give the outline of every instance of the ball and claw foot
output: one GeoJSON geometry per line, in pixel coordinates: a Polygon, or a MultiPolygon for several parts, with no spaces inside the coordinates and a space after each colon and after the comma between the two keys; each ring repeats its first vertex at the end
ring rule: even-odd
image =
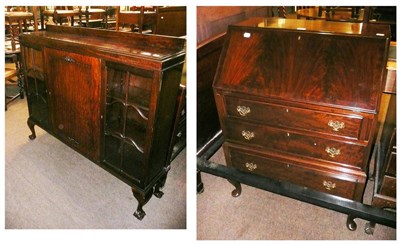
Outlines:
{"type": "Polygon", "coordinates": [[[365,225],[365,230],[364,228],[365,233],[369,235],[373,235],[375,226],[375,223],[373,222],[367,222],[365,225]]]}
{"type": "Polygon", "coordinates": [[[143,210],[136,210],[133,215],[139,220],[142,220],[146,214],[143,210]]]}
{"type": "Polygon", "coordinates": [[[354,220],[356,218],[352,216],[348,216],[346,224],[347,228],[351,231],[355,231],[357,229],[357,225],[354,220]]]}
{"type": "Polygon", "coordinates": [[[158,198],[160,198],[165,194],[163,192],[158,189],[156,189],[153,194],[158,198]]]}
{"type": "Polygon", "coordinates": [[[166,180],[166,175],[158,181],[154,187],[154,191],[153,193],[156,197],[160,199],[164,194],[160,189],[162,189],[164,187],[166,180]]]}

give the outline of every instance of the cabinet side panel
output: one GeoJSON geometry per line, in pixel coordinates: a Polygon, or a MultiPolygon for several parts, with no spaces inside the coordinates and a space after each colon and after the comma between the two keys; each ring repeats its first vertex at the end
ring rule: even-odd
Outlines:
{"type": "Polygon", "coordinates": [[[159,89],[156,111],[157,110],[153,125],[151,125],[154,131],[151,148],[149,148],[149,160],[150,164],[148,166],[148,180],[151,180],[159,174],[163,169],[169,165],[169,161],[167,158],[169,141],[172,135],[174,116],[174,112],[176,104],[176,99],[182,74],[183,62],[162,72],[162,76],[159,78],[161,83],[160,82],[161,89],[159,89]]]}

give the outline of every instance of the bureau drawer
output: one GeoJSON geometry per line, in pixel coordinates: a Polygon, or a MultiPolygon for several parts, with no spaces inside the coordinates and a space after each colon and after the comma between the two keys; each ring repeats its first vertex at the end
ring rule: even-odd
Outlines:
{"type": "Polygon", "coordinates": [[[361,197],[365,182],[366,177],[361,175],[354,175],[345,173],[338,171],[327,171],[315,168],[293,161],[279,158],[275,156],[269,155],[258,154],[254,152],[243,149],[234,148],[224,143],[224,150],[226,150],[228,156],[227,159],[228,165],[243,171],[263,176],[280,181],[289,182],[298,185],[311,188],[323,192],[343,197],[345,198],[359,200],[361,197]]]}
{"type": "Polygon", "coordinates": [[[229,116],[237,117],[250,120],[257,121],[271,125],[282,127],[287,127],[302,130],[336,135],[359,139],[363,117],[359,115],[350,115],[330,113],[319,111],[265,103],[238,98],[237,97],[225,96],[226,111],[229,116]]]}
{"type": "Polygon", "coordinates": [[[306,135],[294,131],[277,128],[233,119],[226,118],[224,121],[224,136],[228,141],[239,142],[246,145],[257,146],[265,148],[298,155],[337,163],[343,166],[350,166],[358,168],[364,168],[364,156],[367,150],[365,146],[344,142],[306,135]]]}

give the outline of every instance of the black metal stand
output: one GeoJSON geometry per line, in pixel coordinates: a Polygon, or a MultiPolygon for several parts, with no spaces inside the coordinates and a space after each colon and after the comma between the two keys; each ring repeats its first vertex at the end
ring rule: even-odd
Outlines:
{"type": "MultiPolygon", "coordinates": [[[[279,182],[274,180],[240,171],[223,165],[214,163],[208,160],[221,146],[223,142],[222,138],[219,140],[215,141],[212,146],[197,159],[197,167],[199,174],[202,172],[210,174],[227,179],[227,180],[241,183],[278,194],[309,203],[349,215],[351,219],[358,218],[364,219],[373,223],[377,223],[391,227],[396,228],[396,214],[388,211],[358,202],[307,188],[285,182],[279,182]]],[[[198,186],[200,183],[203,186],[202,182],[198,182],[198,186]]],[[[357,227],[352,225],[352,229],[357,227]]]]}

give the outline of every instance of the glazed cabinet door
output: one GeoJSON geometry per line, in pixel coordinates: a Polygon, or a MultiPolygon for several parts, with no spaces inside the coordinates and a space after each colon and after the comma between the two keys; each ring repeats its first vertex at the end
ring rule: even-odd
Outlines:
{"type": "Polygon", "coordinates": [[[23,65],[25,73],[25,90],[27,94],[27,98],[29,111],[29,118],[31,119],[41,126],[47,129],[51,127],[51,121],[49,115],[49,109],[48,88],[44,73],[43,54],[43,50],[36,49],[29,47],[23,46],[21,48],[23,56],[23,65]]]}
{"type": "Polygon", "coordinates": [[[145,157],[146,153],[146,137],[148,125],[153,81],[153,71],[144,70],[115,63],[107,63],[106,68],[107,72],[106,97],[105,140],[105,150],[104,163],[121,172],[132,180],[138,183],[142,183],[146,173],[145,157]]]}
{"type": "Polygon", "coordinates": [[[48,80],[51,93],[52,103],[52,116],[54,133],[62,140],[75,149],[87,157],[95,161],[99,161],[100,155],[100,91],[101,69],[100,60],[96,58],[58,50],[50,49],[46,49],[46,55],[48,80]]]}

